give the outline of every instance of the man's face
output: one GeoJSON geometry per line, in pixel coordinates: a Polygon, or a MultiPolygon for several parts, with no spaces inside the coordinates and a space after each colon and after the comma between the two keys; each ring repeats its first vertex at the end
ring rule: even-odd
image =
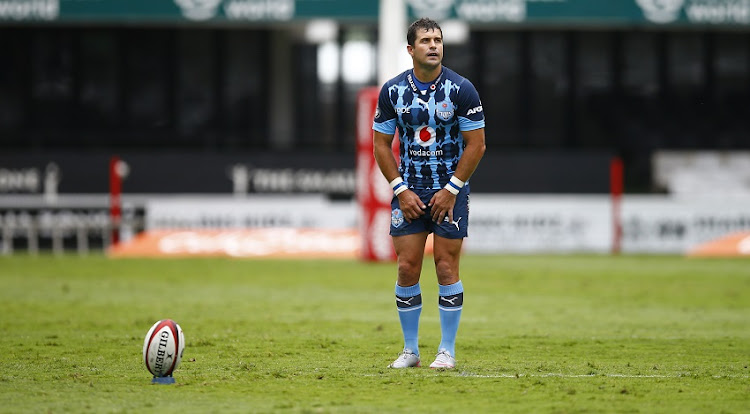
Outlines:
{"type": "Polygon", "coordinates": [[[422,29],[417,31],[417,35],[413,46],[409,45],[407,47],[409,53],[412,57],[415,64],[428,68],[434,68],[441,64],[443,56],[443,47],[442,34],[440,30],[428,30],[422,29]]]}

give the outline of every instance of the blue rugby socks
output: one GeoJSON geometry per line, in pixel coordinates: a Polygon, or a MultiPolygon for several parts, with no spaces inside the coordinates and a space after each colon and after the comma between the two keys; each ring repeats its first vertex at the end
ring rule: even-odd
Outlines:
{"type": "Polygon", "coordinates": [[[404,349],[408,349],[413,353],[419,355],[418,344],[418,336],[419,322],[422,306],[422,301],[420,285],[418,283],[412,286],[403,287],[396,284],[395,289],[396,303],[404,339],[404,349]]]}
{"type": "Polygon", "coordinates": [[[446,350],[455,358],[455,342],[460,320],[463,301],[463,289],[462,282],[458,281],[457,283],[449,285],[439,285],[439,293],[438,304],[441,326],[441,342],[438,348],[438,352],[446,350]]]}

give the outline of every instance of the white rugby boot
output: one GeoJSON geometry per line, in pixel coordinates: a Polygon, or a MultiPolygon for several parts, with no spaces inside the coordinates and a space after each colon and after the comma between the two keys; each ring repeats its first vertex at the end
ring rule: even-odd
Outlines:
{"type": "Polygon", "coordinates": [[[439,351],[434,362],[430,364],[430,368],[435,369],[451,369],[455,368],[456,362],[455,358],[445,349],[439,351]]]}
{"type": "Polygon", "coordinates": [[[411,351],[410,349],[404,349],[404,350],[395,361],[388,366],[390,368],[401,368],[420,367],[421,365],[419,356],[411,351]]]}

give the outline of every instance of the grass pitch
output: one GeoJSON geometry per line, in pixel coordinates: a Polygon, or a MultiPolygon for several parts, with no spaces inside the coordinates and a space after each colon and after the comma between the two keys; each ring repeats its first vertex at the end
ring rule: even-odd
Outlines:
{"type": "MultiPolygon", "coordinates": [[[[465,256],[462,263],[465,301],[457,347],[458,369],[441,372],[428,369],[390,370],[385,367],[399,354],[402,342],[393,296],[395,264],[365,264],[347,260],[303,261],[204,259],[168,260],[111,260],[104,257],[0,257],[0,412],[272,412],[671,412],[741,413],[750,411],[750,264],[747,260],[702,260],[658,256],[465,256]],[[174,385],[153,385],[141,358],[143,339],[150,326],[161,318],[174,318],[186,334],[186,351],[174,385]]],[[[437,291],[432,263],[427,262],[422,281],[424,303],[420,331],[423,365],[429,365],[439,342],[437,291]]]]}

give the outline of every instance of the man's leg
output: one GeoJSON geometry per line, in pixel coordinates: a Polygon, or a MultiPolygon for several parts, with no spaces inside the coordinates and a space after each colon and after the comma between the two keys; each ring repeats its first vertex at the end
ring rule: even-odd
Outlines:
{"type": "Polygon", "coordinates": [[[390,366],[394,368],[402,368],[419,366],[418,331],[422,305],[422,300],[419,282],[427,233],[422,233],[392,237],[398,260],[398,280],[395,288],[396,302],[404,340],[404,351],[398,359],[390,366]]]}
{"type": "Polygon", "coordinates": [[[441,324],[441,342],[438,348],[438,356],[430,368],[453,368],[455,364],[455,342],[460,320],[463,301],[463,287],[459,277],[459,263],[463,239],[449,239],[434,235],[434,256],[439,289],[438,305],[441,324]]]}

